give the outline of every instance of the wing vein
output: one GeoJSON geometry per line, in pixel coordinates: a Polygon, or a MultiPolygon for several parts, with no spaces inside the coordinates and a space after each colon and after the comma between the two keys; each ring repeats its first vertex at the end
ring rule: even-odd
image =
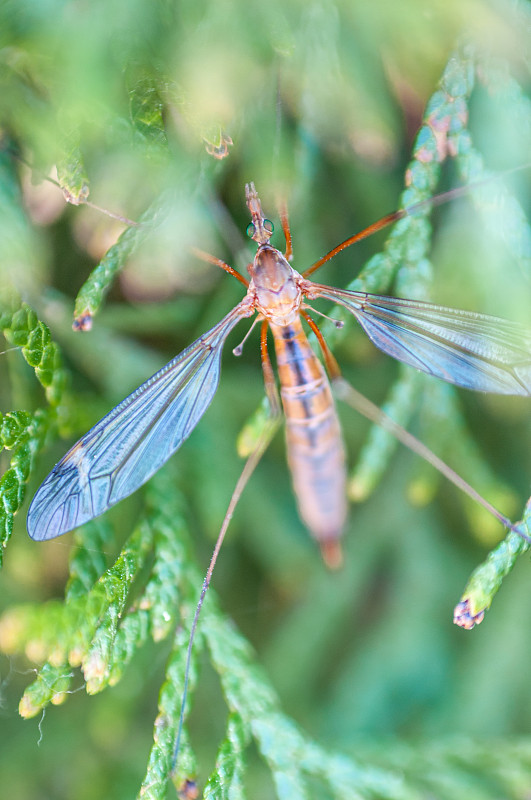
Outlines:
{"type": "Polygon", "coordinates": [[[373,343],[385,353],[420,370],[462,387],[485,392],[531,396],[531,332],[515,323],[489,315],[454,309],[423,302],[336,289],[314,283],[311,296],[327,298],[343,306],[354,315],[373,343]]]}
{"type": "Polygon", "coordinates": [[[242,301],[215,326],[166,365],[126,398],[89,431],[58,463],[36,493],[28,513],[27,527],[31,537],[40,540],[56,537],[99,515],[144,484],[184,442],[208,407],[218,386],[222,348],[229,333],[242,318],[249,315],[249,306],[242,301]]]}

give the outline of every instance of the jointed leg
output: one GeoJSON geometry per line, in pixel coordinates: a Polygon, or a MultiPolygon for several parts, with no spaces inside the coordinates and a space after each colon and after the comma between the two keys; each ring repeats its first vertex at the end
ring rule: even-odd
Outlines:
{"type": "Polygon", "coordinates": [[[290,263],[293,257],[292,241],[287,208],[285,201],[282,201],[279,205],[279,213],[282,227],[286,243],[285,257],[290,263]]]}
{"type": "Polygon", "coordinates": [[[205,252],[197,248],[193,247],[190,249],[193,254],[202,260],[220,267],[225,271],[235,277],[247,288],[249,283],[238,271],[220,259],[205,252]]]}
{"type": "Polygon", "coordinates": [[[327,345],[322,333],[314,321],[307,312],[301,309],[301,314],[309,326],[316,336],[322,352],[331,381],[341,377],[341,372],[337,361],[327,345]]]}

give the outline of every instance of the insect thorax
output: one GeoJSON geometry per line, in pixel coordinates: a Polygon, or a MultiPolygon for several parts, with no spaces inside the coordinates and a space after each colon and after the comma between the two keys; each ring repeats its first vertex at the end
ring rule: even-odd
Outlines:
{"type": "Polygon", "coordinates": [[[256,310],[275,325],[283,326],[291,323],[298,317],[302,298],[301,290],[299,286],[300,276],[290,265],[279,251],[268,245],[263,245],[258,250],[253,263],[248,267],[251,278],[250,291],[254,291],[256,310]]]}

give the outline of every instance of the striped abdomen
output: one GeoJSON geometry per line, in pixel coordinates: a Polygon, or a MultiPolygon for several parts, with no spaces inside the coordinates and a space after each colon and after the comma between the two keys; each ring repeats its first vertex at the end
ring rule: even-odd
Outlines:
{"type": "Polygon", "coordinates": [[[337,565],[340,555],[338,540],[342,532],[346,515],[346,489],[345,456],[339,423],[329,383],[323,368],[310,346],[299,318],[288,326],[271,326],[274,337],[283,406],[286,419],[286,437],[288,461],[291,470],[294,488],[301,517],[321,546],[325,560],[332,565],[337,565]]]}

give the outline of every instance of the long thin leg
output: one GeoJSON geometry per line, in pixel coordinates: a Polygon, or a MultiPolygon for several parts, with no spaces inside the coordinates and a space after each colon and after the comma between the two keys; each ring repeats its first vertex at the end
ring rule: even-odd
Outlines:
{"type": "Polygon", "coordinates": [[[200,614],[223,541],[231,519],[244,489],[259,461],[265,451],[278,427],[280,416],[280,403],[274,379],[274,375],[267,351],[267,322],[262,323],[261,349],[265,383],[270,406],[270,415],[267,423],[263,428],[254,448],[247,459],[235,487],[227,509],[203,583],[200,596],[191,626],[187,652],[184,683],[178,730],[172,759],[171,772],[175,771],[178,757],[183,727],[193,644],[200,614]]]}
{"type": "Polygon", "coordinates": [[[400,442],[428,462],[451,482],[471,498],[482,506],[505,527],[517,533],[527,542],[531,542],[531,538],[524,534],[519,526],[514,524],[484,498],[469,484],[453,470],[422,442],[388,416],[377,406],[352,387],[344,378],[340,377],[331,381],[337,396],[371,421],[392,433],[400,442]]]}
{"type": "Polygon", "coordinates": [[[337,361],[328,346],[321,331],[320,330],[317,325],[307,312],[302,309],[299,311],[315,335],[317,339],[323,355],[329,376],[332,381],[341,377],[341,372],[337,361]]]}
{"type": "MultiPolygon", "coordinates": [[[[317,261],[301,274],[306,277],[312,274],[337,254],[357,242],[401,219],[427,207],[440,205],[467,194],[472,190],[492,181],[495,175],[475,184],[456,188],[422,201],[406,208],[398,210],[389,214],[342,242],[317,261]]],[[[505,171],[503,175],[528,167],[528,164],[505,171]]]]}
{"type": "MultiPolygon", "coordinates": [[[[386,216],[354,235],[350,237],[335,247],[306,270],[302,273],[303,277],[307,277],[315,272],[325,263],[332,259],[335,255],[357,242],[369,236],[408,215],[409,212],[417,207],[414,206],[409,209],[404,209],[396,211],[386,216]]],[[[424,201],[418,204],[419,207],[425,206],[424,201]]]]}
{"type": "Polygon", "coordinates": [[[247,288],[249,283],[238,271],[220,259],[197,248],[191,246],[190,250],[193,254],[202,260],[220,267],[225,271],[235,277],[247,288]]]}
{"type": "Polygon", "coordinates": [[[261,352],[261,360],[264,378],[265,391],[269,402],[271,416],[275,418],[280,417],[281,411],[281,406],[273,369],[269,356],[267,344],[267,340],[268,324],[267,320],[263,320],[261,327],[261,338],[260,342],[261,352]]]}

